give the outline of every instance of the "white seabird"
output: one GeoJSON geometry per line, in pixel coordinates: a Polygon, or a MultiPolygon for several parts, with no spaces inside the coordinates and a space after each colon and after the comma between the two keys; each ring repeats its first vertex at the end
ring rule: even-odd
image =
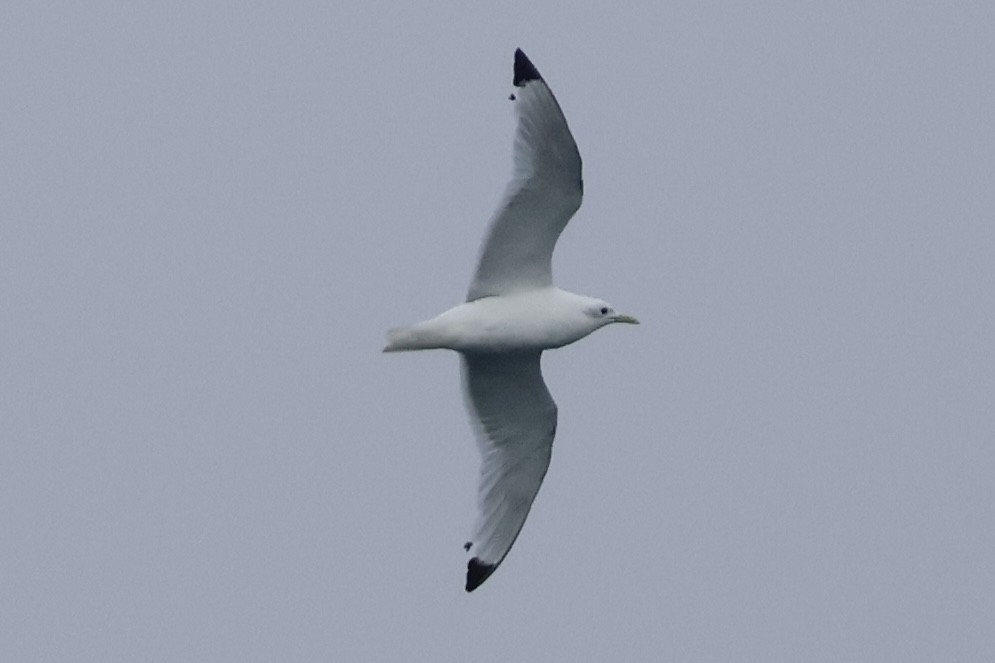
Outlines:
{"type": "Polygon", "coordinates": [[[558,103],[532,62],[519,48],[515,53],[513,80],[517,124],[513,153],[514,173],[488,229],[466,302],[422,323],[390,330],[384,352],[449,348],[460,353],[464,399],[482,456],[475,532],[464,548],[474,556],[468,562],[465,590],[472,591],[487,579],[502,562],[520,532],[548,468],[557,420],[557,408],[544,382],[540,366],[541,353],[576,341],[611,323],[637,324],[636,318],[618,313],[605,301],[560,290],[552,282],[551,257],[557,239],[582,201],[581,157],[558,103]]]}

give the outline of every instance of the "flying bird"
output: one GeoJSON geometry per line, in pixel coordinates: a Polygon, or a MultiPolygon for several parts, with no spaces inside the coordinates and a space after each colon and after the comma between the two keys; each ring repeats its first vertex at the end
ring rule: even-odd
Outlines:
{"type": "Polygon", "coordinates": [[[448,349],[460,353],[463,396],[482,458],[478,492],[478,515],[472,539],[463,546],[472,556],[467,566],[465,591],[473,591],[492,575],[508,553],[521,530],[549,466],[558,410],[543,379],[539,360],[543,351],[568,345],[611,323],[639,324],[635,318],[619,313],[604,300],[567,292],[552,285],[551,257],[556,241],[582,202],[582,160],[559,104],[539,72],[521,49],[515,50],[512,99],[517,114],[513,153],[513,176],[487,229],[466,301],[429,320],[389,331],[385,352],[448,349]]]}

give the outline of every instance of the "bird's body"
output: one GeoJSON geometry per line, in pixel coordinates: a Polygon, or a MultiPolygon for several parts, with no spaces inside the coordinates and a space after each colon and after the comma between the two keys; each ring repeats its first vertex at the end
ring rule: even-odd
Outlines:
{"type": "Polygon", "coordinates": [[[541,352],[574,342],[611,323],[637,323],[633,317],[619,314],[605,301],[560,290],[552,284],[551,255],[561,232],[580,205],[583,192],[580,155],[558,103],[532,63],[519,48],[515,54],[513,99],[518,121],[514,145],[514,173],[501,202],[490,223],[466,301],[427,321],[389,331],[385,352],[444,349],[460,352],[463,395],[482,457],[478,499],[478,518],[473,537],[464,547],[473,554],[467,565],[466,590],[473,591],[495,571],[517,539],[547,470],[557,423],[557,408],[544,383],[540,367],[541,352]]]}
{"type": "Polygon", "coordinates": [[[539,352],[562,347],[580,339],[606,324],[619,321],[605,302],[551,286],[502,296],[491,296],[458,305],[434,318],[410,327],[391,330],[386,352],[427,349],[447,349],[470,354],[493,354],[505,352],[539,352]]]}

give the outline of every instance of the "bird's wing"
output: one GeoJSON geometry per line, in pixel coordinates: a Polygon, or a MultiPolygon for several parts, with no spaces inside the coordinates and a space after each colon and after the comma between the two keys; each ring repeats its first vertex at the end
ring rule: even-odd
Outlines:
{"type": "Polygon", "coordinates": [[[517,124],[513,150],[513,176],[491,221],[482,247],[476,271],[468,292],[467,301],[552,285],[551,258],[556,241],[569,220],[580,206],[582,198],[581,158],[559,104],[537,70],[519,48],[515,54],[513,83],[516,89],[512,95],[516,110],[517,124]]]}
{"type": "Polygon", "coordinates": [[[466,590],[471,592],[493,573],[511,548],[523,525],[548,468],[557,419],[557,409],[541,375],[540,353],[504,354],[487,355],[463,355],[462,360],[462,384],[464,399],[476,436],[482,459],[478,492],[478,515],[472,540],[465,546],[473,555],[468,564],[466,590]]]}

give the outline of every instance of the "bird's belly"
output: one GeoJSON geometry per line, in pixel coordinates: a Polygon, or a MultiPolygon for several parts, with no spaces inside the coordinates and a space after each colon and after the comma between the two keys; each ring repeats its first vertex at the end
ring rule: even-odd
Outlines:
{"type": "Polygon", "coordinates": [[[503,352],[522,352],[539,351],[561,347],[577,340],[582,337],[573,330],[556,324],[551,320],[523,319],[512,315],[505,318],[478,322],[464,329],[453,348],[461,352],[474,353],[503,352]]]}

